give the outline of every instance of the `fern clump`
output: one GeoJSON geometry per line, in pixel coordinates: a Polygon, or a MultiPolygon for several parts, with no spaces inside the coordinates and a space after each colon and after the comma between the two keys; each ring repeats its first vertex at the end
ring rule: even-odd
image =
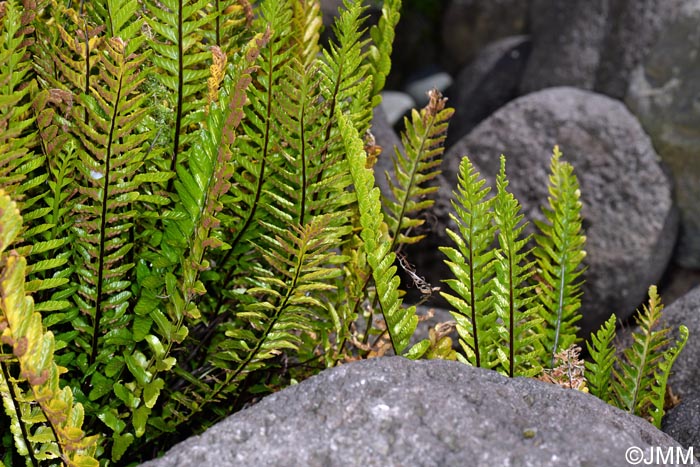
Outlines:
{"type": "Polygon", "coordinates": [[[681,325],[679,339],[673,344],[668,337],[670,328],[658,329],[662,308],[655,286],[649,289],[650,302],[638,316],[639,332],[633,334],[633,344],[621,358],[616,357],[614,345],[616,320],[614,314],[587,343],[590,361],[580,361],[576,323],[579,319],[585,236],[582,231],[580,191],[572,166],[561,160],[562,153],[555,146],[550,166],[548,205],[543,210],[545,221],[535,221],[538,230],[532,251],[525,248],[531,238],[522,234],[525,227],[518,202],[507,190],[504,156],[496,180],[496,195],[490,197],[490,189],[466,156],[461,162],[451,217],[459,231],[446,230],[456,247],[440,247],[454,277],[445,281],[455,294],[441,293],[452,307],[462,352],[456,357],[467,364],[495,370],[510,376],[519,375],[535,376],[542,380],[591,393],[605,401],[650,420],[658,427],[663,416],[667,382],[673,363],[688,339],[688,329],[681,325]]]}
{"type": "Polygon", "coordinates": [[[660,428],[667,396],[667,385],[672,366],[688,339],[689,333],[687,327],[680,326],[678,339],[672,343],[669,336],[670,328],[658,328],[661,321],[663,308],[655,286],[650,286],[649,291],[649,301],[637,315],[636,320],[640,330],[632,333],[632,345],[625,349],[621,357],[616,355],[611,344],[614,338],[614,315],[593,338],[589,348],[591,355],[591,362],[586,364],[593,394],[624,410],[648,419],[656,426],[660,428]]]}

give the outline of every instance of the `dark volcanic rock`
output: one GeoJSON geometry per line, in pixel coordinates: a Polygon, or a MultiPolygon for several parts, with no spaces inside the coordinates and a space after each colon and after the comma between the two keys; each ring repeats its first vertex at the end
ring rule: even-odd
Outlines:
{"type": "Polygon", "coordinates": [[[662,424],[662,430],[672,437],[682,445],[687,448],[693,447],[696,457],[700,455],[700,392],[685,397],[679,405],[670,410],[664,418],[662,424]]]}
{"type": "Polygon", "coordinates": [[[520,35],[504,38],[487,45],[468,66],[461,70],[453,86],[448,104],[455,108],[455,113],[450,122],[447,140],[447,148],[475,127],[480,122],[500,107],[518,96],[519,85],[530,53],[531,43],[529,36],[520,35]]]}
{"type": "Polygon", "coordinates": [[[533,49],[521,85],[522,94],[553,86],[573,86],[585,89],[593,89],[600,58],[600,51],[605,37],[609,4],[609,0],[532,0],[530,14],[533,49]]]}
{"type": "Polygon", "coordinates": [[[482,47],[500,38],[525,33],[527,26],[527,20],[530,0],[449,0],[442,20],[442,40],[444,52],[444,66],[450,71],[456,71],[471,61],[477,54],[482,47]]]}
{"type": "Polygon", "coordinates": [[[685,347],[678,357],[673,367],[673,371],[669,379],[669,384],[675,393],[679,394],[682,398],[692,395],[697,400],[700,396],[700,286],[694,288],[684,296],[670,304],[664,311],[664,317],[667,325],[675,330],[682,324],[688,327],[690,336],[685,347]]]}
{"type": "Polygon", "coordinates": [[[565,159],[574,166],[581,185],[588,268],[585,277],[581,325],[584,331],[595,329],[613,312],[623,319],[629,317],[645,296],[649,285],[659,282],[671,255],[677,231],[677,217],[672,207],[671,186],[659,163],[650,141],[636,120],[620,102],[601,95],[572,88],[550,88],[518,99],[500,109],[449,150],[444,159],[442,184],[434,211],[440,226],[410,255],[419,273],[428,276],[429,281],[436,283],[447,274],[446,267],[432,273],[440,262],[424,253],[448,241],[443,232],[449,220],[451,194],[457,183],[458,165],[463,155],[468,155],[483,175],[490,179],[492,185],[499,167],[499,154],[506,154],[509,188],[522,204],[526,219],[543,219],[539,207],[546,202],[549,163],[553,146],[559,144],[565,159]]]}
{"type": "Polygon", "coordinates": [[[700,80],[700,3],[693,1],[686,1],[677,13],[677,17],[664,25],[657,41],[643,65],[634,70],[625,101],[650,135],[659,154],[672,171],[676,186],[676,199],[681,215],[681,233],[675,260],[685,267],[700,267],[700,169],[700,80]]]}
{"type": "Polygon", "coordinates": [[[625,97],[631,73],[643,60],[656,40],[665,18],[671,14],[679,0],[611,0],[608,31],[603,43],[600,55],[600,60],[596,75],[595,91],[620,99],[625,97]]]}
{"type": "Polygon", "coordinates": [[[625,451],[632,446],[642,448],[678,446],[676,442],[647,422],[608,405],[590,395],[526,378],[509,379],[496,373],[448,361],[410,361],[397,356],[357,362],[328,370],[315,377],[270,396],[251,408],[233,415],[201,435],[187,440],[171,449],[163,458],[144,464],[148,467],[195,465],[338,466],[483,466],[504,465],[542,467],[551,466],[602,466],[625,465],[625,451]]]}

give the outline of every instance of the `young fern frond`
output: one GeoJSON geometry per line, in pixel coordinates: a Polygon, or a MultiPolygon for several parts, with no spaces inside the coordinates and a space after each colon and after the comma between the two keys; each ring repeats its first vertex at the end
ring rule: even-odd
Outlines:
{"type": "Polygon", "coordinates": [[[613,344],[616,334],[615,330],[616,320],[616,315],[612,314],[611,316],[597,332],[591,335],[591,341],[586,344],[591,358],[586,363],[586,376],[590,393],[604,401],[610,403],[612,396],[611,389],[612,373],[614,364],[616,360],[615,349],[613,344]]]}
{"type": "Polygon", "coordinates": [[[663,359],[658,365],[654,373],[654,379],[655,383],[652,388],[652,394],[649,395],[650,406],[649,411],[649,416],[653,424],[660,429],[662,420],[665,413],[665,404],[667,393],[667,386],[672,367],[678,356],[685,346],[689,337],[689,331],[686,326],[681,325],[678,330],[679,336],[673,345],[664,352],[663,359]]]}
{"type": "Polygon", "coordinates": [[[413,110],[410,123],[406,118],[406,129],[402,136],[402,142],[405,149],[404,155],[395,147],[394,165],[394,176],[386,175],[394,199],[384,199],[384,210],[392,239],[392,250],[398,249],[402,244],[418,243],[425,235],[410,235],[409,231],[422,225],[425,221],[416,217],[421,211],[425,211],[433,205],[435,201],[428,196],[437,191],[438,186],[425,186],[426,183],[438,176],[444,148],[443,143],[445,138],[448,121],[455,110],[445,107],[445,100],[437,90],[431,90],[430,100],[427,106],[419,112],[413,110]]]}
{"type": "Polygon", "coordinates": [[[41,461],[58,459],[66,465],[83,466],[99,466],[94,456],[96,449],[97,436],[85,436],[82,428],[84,413],[82,405],[73,401],[73,394],[70,387],[59,388],[59,374],[61,370],[54,361],[54,350],[55,344],[53,334],[43,328],[40,314],[33,309],[33,300],[25,293],[26,260],[15,251],[6,252],[20,232],[22,220],[16,205],[4,191],[0,189],[0,347],[9,346],[12,352],[1,357],[0,389],[3,405],[12,409],[7,411],[11,420],[11,431],[21,454],[25,454],[36,466],[41,461]],[[10,377],[10,365],[19,365],[18,377],[10,377]]]}
{"type": "Polygon", "coordinates": [[[497,318],[492,302],[493,280],[495,276],[493,243],[496,229],[493,220],[493,197],[487,198],[491,187],[485,187],[486,182],[474,168],[467,156],[460,161],[457,191],[452,202],[456,215],[450,215],[458,227],[459,233],[447,229],[447,233],[458,248],[440,247],[440,251],[447,257],[446,262],[455,278],[444,281],[458,296],[441,292],[441,294],[455,310],[452,314],[457,322],[457,329],[460,344],[465,353],[467,363],[477,367],[492,368],[498,364],[495,348],[499,340],[496,330],[497,318]]]}
{"type": "Polygon", "coordinates": [[[553,368],[556,354],[578,341],[576,335],[578,328],[575,323],[582,318],[578,311],[580,307],[582,263],[585,256],[584,246],[585,236],[581,233],[582,221],[580,213],[581,207],[579,186],[571,165],[560,160],[561,154],[559,148],[555,146],[550,166],[548,207],[542,207],[546,222],[534,221],[541,234],[534,236],[537,244],[534,250],[539,274],[537,278],[539,294],[543,307],[542,314],[546,339],[542,343],[549,356],[549,367],[553,368]]]}
{"type": "MultiPolygon", "coordinates": [[[[418,321],[414,305],[403,309],[398,291],[399,281],[394,265],[395,255],[390,248],[390,241],[382,236],[383,217],[379,197],[379,189],[374,186],[374,179],[371,169],[367,168],[366,161],[367,157],[363,148],[363,143],[349,119],[341,113],[338,120],[340,131],[346,150],[346,154],[356,193],[362,229],[361,234],[363,246],[377,291],[377,297],[387,328],[395,355],[401,355],[408,345],[410,338],[415,331],[418,321]]],[[[425,341],[413,347],[406,356],[412,357],[418,355],[426,350],[429,342],[425,341]]]]}
{"type": "Polygon", "coordinates": [[[505,170],[505,157],[501,155],[501,167],[496,180],[497,192],[494,203],[494,220],[498,231],[497,235],[499,247],[495,252],[495,267],[496,275],[493,288],[494,308],[500,321],[497,328],[501,338],[497,350],[500,360],[500,370],[511,377],[515,375],[533,376],[541,372],[542,347],[540,343],[541,337],[537,329],[541,322],[536,297],[532,292],[535,286],[527,286],[526,281],[533,275],[532,264],[525,259],[530,252],[523,250],[530,237],[521,238],[525,226],[518,201],[507,190],[508,183],[505,170]]]}
{"type": "Polygon", "coordinates": [[[680,337],[675,346],[670,347],[669,328],[655,329],[661,321],[663,307],[654,285],[649,290],[649,301],[638,314],[636,320],[641,330],[632,334],[633,342],[631,347],[625,350],[618,368],[613,368],[613,398],[615,405],[624,410],[642,417],[648,417],[659,427],[663,414],[663,406],[666,393],[665,389],[671,366],[687,340],[688,335],[687,328],[680,330],[680,337]]]}

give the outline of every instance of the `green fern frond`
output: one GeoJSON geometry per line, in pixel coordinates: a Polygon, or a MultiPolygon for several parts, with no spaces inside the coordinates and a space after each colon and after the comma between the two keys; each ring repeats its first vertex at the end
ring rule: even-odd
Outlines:
{"type": "Polygon", "coordinates": [[[207,90],[206,82],[209,75],[208,62],[210,55],[201,43],[201,36],[198,32],[214,20],[216,13],[208,12],[208,0],[166,0],[155,3],[147,3],[151,17],[146,19],[154,35],[149,44],[154,52],[151,62],[161,71],[155,75],[166,88],[170,90],[170,103],[174,116],[170,162],[170,171],[174,172],[190,145],[196,139],[196,130],[204,117],[203,112],[207,90]]]}
{"type": "Polygon", "coordinates": [[[2,343],[11,346],[12,358],[2,358],[2,372],[0,376],[0,388],[4,407],[12,407],[8,412],[12,422],[11,428],[19,453],[27,455],[33,462],[58,459],[67,465],[86,466],[97,466],[98,462],[94,458],[97,436],[85,436],[82,428],[84,413],[82,405],[74,402],[70,387],[59,388],[59,369],[54,360],[54,338],[52,333],[43,329],[40,314],[33,309],[33,300],[25,293],[26,260],[15,251],[5,252],[19,234],[22,219],[16,206],[4,192],[0,190],[0,261],[3,270],[0,276],[0,326],[2,343]],[[9,365],[19,364],[19,378],[10,378],[9,365]],[[27,387],[26,391],[22,390],[21,383],[27,387]],[[38,407],[39,411],[30,407],[38,407]]]}
{"type": "Polygon", "coordinates": [[[631,347],[625,350],[618,368],[613,368],[613,401],[619,408],[642,417],[648,417],[655,423],[660,423],[663,412],[667,380],[673,363],[687,340],[687,330],[680,329],[681,336],[675,346],[669,347],[671,341],[669,337],[670,328],[655,329],[661,321],[663,307],[654,285],[649,290],[649,301],[637,315],[636,320],[640,330],[632,334],[633,342],[631,347]]]}
{"type": "MultiPolygon", "coordinates": [[[[337,19],[333,26],[337,42],[329,44],[329,48],[322,51],[322,59],[319,64],[319,72],[322,78],[321,84],[322,96],[327,107],[326,116],[328,124],[326,138],[329,142],[332,134],[331,129],[338,115],[339,111],[348,116],[361,136],[370,128],[371,115],[371,108],[365,104],[371,100],[372,82],[365,49],[368,43],[363,37],[363,27],[365,20],[362,16],[366,8],[362,6],[362,2],[355,2],[345,1],[345,8],[337,19]]],[[[327,152],[334,153],[330,147],[327,152]]]]}
{"type": "Polygon", "coordinates": [[[529,236],[523,238],[522,233],[526,225],[520,212],[520,205],[513,195],[507,191],[508,183],[505,170],[505,157],[501,155],[501,167],[497,177],[497,193],[494,203],[494,219],[498,232],[499,247],[495,252],[495,264],[496,276],[493,290],[494,308],[501,322],[497,326],[501,341],[498,349],[502,371],[509,376],[520,375],[533,376],[541,372],[542,349],[537,327],[541,320],[538,315],[540,306],[534,301],[536,297],[532,292],[535,286],[527,286],[526,281],[533,275],[532,264],[525,259],[530,252],[523,249],[529,240],[529,236]]]}
{"type": "MultiPolygon", "coordinates": [[[[175,184],[179,199],[173,216],[165,220],[166,228],[162,244],[164,258],[161,263],[168,264],[170,255],[181,256],[181,280],[169,271],[161,281],[159,270],[143,271],[153,279],[151,289],[137,305],[136,313],[150,318],[156,325],[158,336],[152,335],[146,336],[156,357],[143,369],[154,376],[153,381],[160,381],[160,389],[154,393],[152,407],[164,383],[163,379],[155,377],[156,373],[172,369],[184,379],[203,389],[206,401],[199,399],[196,406],[188,403],[189,396],[177,391],[172,393],[173,403],[166,404],[166,423],[179,423],[179,416],[188,417],[202,410],[204,406],[216,400],[217,396],[228,384],[211,389],[188,372],[189,362],[185,361],[173,368],[176,359],[170,355],[174,345],[183,342],[189,333],[189,327],[201,322],[201,313],[196,300],[207,292],[199,276],[210,264],[205,254],[210,250],[230,247],[219,238],[223,201],[230,189],[234,166],[232,149],[235,145],[236,131],[243,119],[247,88],[251,84],[256,60],[270,37],[269,32],[253,38],[239,62],[233,65],[231,76],[225,78],[223,88],[217,92],[217,100],[211,107],[193,150],[196,155],[178,168],[175,184]],[[168,299],[165,310],[161,309],[156,290],[163,285],[168,299]],[[182,414],[182,409],[174,408],[174,404],[185,404],[188,414],[182,414]]],[[[212,70],[216,74],[224,70],[212,70]]]]}
{"type": "Polygon", "coordinates": [[[613,366],[616,360],[615,352],[615,348],[613,344],[616,334],[615,330],[616,320],[616,315],[612,314],[610,317],[596,333],[591,335],[591,341],[586,344],[590,355],[590,360],[586,362],[586,376],[591,394],[606,402],[611,402],[611,389],[610,385],[612,377],[613,366]]]}
{"type": "Polygon", "coordinates": [[[497,316],[493,307],[492,286],[495,275],[494,262],[494,250],[491,249],[496,229],[493,223],[493,197],[486,199],[491,189],[484,186],[486,182],[474,168],[468,157],[464,157],[460,163],[456,199],[451,202],[457,215],[450,215],[458,227],[459,233],[447,229],[447,233],[458,248],[440,247],[440,251],[448,257],[445,261],[455,278],[444,281],[458,296],[440,293],[456,311],[452,312],[457,322],[457,332],[468,363],[478,367],[492,368],[497,364],[494,349],[499,339],[495,332],[497,323],[497,316]]]}
{"type": "Polygon", "coordinates": [[[378,24],[370,29],[370,34],[373,42],[370,48],[369,54],[372,71],[372,90],[371,97],[372,107],[375,107],[381,103],[381,95],[379,94],[383,89],[388,75],[391,69],[391,58],[395,32],[395,28],[399,21],[402,2],[399,0],[385,0],[382,6],[382,15],[379,20],[378,24]]]}
{"type": "Polygon", "coordinates": [[[37,136],[32,127],[35,121],[30,109],[33,95],[36,90],[36,83],[31,74],[31,62],[25,59],[27,50],[22,22],[22,10],[13,0],[5,3],[1,26],[2,32],[0,38],[0,129],[0,187],[19,202],[23,211],[27,210],[38,200],[27,196],[32,189],[42,184],[45,180],[45,175],[29,175],[43,164],[44,156],[40,154],[35,154],[33,150],[37,142],[37,136]]]}
{"type": "Polygon", "coordinates": [[[434,204],[434,200],[428,196],[437,191],[438,186],[424,186],[431,180],[438,176],[444,148],[443,144],[449,119],[455,111],[445,107],[445,100],[437,90],[430,91],[430,100],[426,107],[419,112],[413,110],[411,120],[405,119],[406,129],[402,136],[402,142],[405,149],[404,155],[395,147],[394,166],[394,176],[386,175],[394,199],[384,199],[386,219],[393,239],[392,250],[406,243],[415,243],[423,239],[423,235],[409,235],[409,231],[423,224],[425,220],[417,218],[418,213],[426,210],[434,204]]]}
{"type": "MultiPolygon", "coordinates": [[[[148,134],[134,131],[147,110],[139,107],[145,98],[137,90],[143,79],[140,75],[144,57],[126,56],[126,43],[121,38],[112,38],[107,42],[99,79],[93,82],[90,95],[80,95],[78,105],[73,108],[80,141],[84,149],[79,152],[81,197],[75,208],[81,219],[74,225],[77,251],[82,256],[82,264],[78,269],[81,285],[77,303],[84,313],[91,318],[91,323],[83,329],[90,335],[89,362],[95,362],[99,350],[98,339],[105,322],[122,316],[128,305],[130,281],[126,273],[134,266],[127,256],[132,247],[129,237],[135,214],[134,202],[139,198],[136,174],[143,161],[143,145],[149,138],[148,134]],[[87,125],[81,118],[83,109],[89,113],[91,125],[87,125]]],[[[112,356],[109,350],[104,357],[112,356]]]]}
{"type": "Polygon", "coordinates": [[[394,266],[395,254],[390,248],[391,242],[381,236],[383,217],[379,200],[379,189],[374,186],[374,178],[371,169],[367,168],[363,144],[356,130],[345,115],[339,114],[339,126],[346,150],[346,155],[354,183],[360,215],[361,235],[363,246],[376,288],[378,301],[385,321],[394,352],[399,356],[406,349],[418,323],[418,319],[415,313],[415,307],[403,308],[398,292],[399,280],[394,266]]]}
{"type": "Polygon", "coordinates": [[[652,387],[652,394],[649,395],[650,406],[649,410],[652,423],[660,430],[662,419],[665,413],[665,404],[667,393],[667,385],[671,370],[678,356],[687,343],[689,336],[689,329],[682,324],[679,328],[679,336],[673,345],[664,352],[663,359],[658,365],[654,375],[654,383],[652,387]]]}
{"type": "Polygon", "coordinates": [[[570,164],[561,161],[561,151],[555,146],[550,167],[548,207],[542,207],[546,222],[534,221],[541,234],[535,236],[537,245],[534,250],[539,274],[537,278],[540,301],[543,305],[542,315],[544,322],[546,340],[542,343],[550,357],[549,366],[553,368],[555,355],[563,349],[568,348],[577,341],[576,335],[578,328],[575,323],[582,318],[578,312],[580,308],[581,282],[580,277],[584,270],[581,266],[585,255],[584,247],[585,237],[581,232],[582,227],[580,194],[578,182],[570,164]]]}

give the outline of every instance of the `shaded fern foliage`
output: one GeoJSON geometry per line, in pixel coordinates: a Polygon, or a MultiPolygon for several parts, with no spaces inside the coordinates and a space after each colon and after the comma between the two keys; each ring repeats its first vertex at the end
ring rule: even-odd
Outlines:
{"type": "Polygon", "coordinates": [[[450,110],[437,92],[407,126],[407,152],[393,154],[401,173],[395,184],[396,202],[384,213],[368,153],[377,158],[382,149],[372,145],[370,121],[391,65],[389,58],[401,3],[387,0],[379,23],[366,32],[366,6],[348,1],[336,17],[334,42],[321,46],[321,5],[315,0],[214,0],[68,2],[3,1],[1,20],[0,178],[3,243],[3,290],[0,394],[10,431],[1,435],[5,465],[123,465],[153,457],[187,434],[199,432],[256,398],[330,366],[387,351],[418,358],[432,343],[408,346],[418,320],[415,308],[404,306],[393,253],[402,243],[418,241],[408,233],[432,203],[425,183],[436,176],[450,110]]]}

